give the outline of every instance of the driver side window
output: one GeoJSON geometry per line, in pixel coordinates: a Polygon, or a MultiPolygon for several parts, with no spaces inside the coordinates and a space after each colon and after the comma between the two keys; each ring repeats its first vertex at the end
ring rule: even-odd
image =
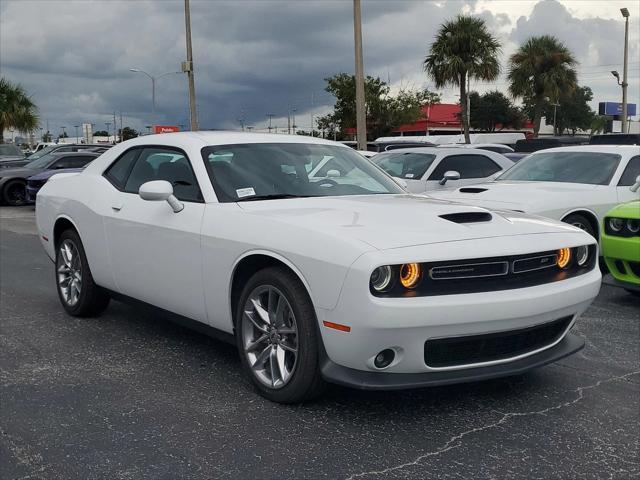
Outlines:
{"type": "Polygon", "coordinates": [[[172,184],[175,196],[181,201],[202,202],[203,200],[195,175],[187,158],[182,151],[159,147],[151,147],[142,149],[124,185],[124,192],[137,194],[141,185],[149,181],[158,180],[167,181],[172,184]]]}

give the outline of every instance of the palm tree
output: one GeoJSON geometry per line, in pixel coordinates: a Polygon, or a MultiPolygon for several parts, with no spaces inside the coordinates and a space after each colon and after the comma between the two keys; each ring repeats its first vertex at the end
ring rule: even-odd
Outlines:
{"type": "Polygon", "coordinates": [[[466,143],[470,143],[469,132],[469,119],[467,113],[468,98],[467,97],[469,79],[478,79],[486,81],[496,80],[500,72],[500,67],[497,57],[501,49],[499,42],[489,32],[484,21],[478,18],[460,15],[455,19],[442,24],[430,49],[430,53],[423,62],[424,70],[433,78],[436,88],[442,88],[449,84],[458,86],[460,91],[461,116],[466,143]]]}
{"type": "Polygon", "coordinates": [[[533,105],[534,136],[537,137],[540,127],[541,118],[545,103],[548,99],[556,103],[561,94],[565,95],[571,92],[576,88],[577,82],[576,72],[574,68],[577,62],[566,46],[555,37],[547,35],[529,38],[509,59],[509,69],[508,76],[510,94],[515,98],[521,98],[529,100],[533,105]]]}
{"type": "Polygon", "coordinates": [[[25,91],[19,84],[14,84],[4,78],[0,78],[0,144],[4,142],[3,132],[5,128],[12,128],[19,131],[30,132],[34,130],[38,124],[37,108],[25,91]]]}

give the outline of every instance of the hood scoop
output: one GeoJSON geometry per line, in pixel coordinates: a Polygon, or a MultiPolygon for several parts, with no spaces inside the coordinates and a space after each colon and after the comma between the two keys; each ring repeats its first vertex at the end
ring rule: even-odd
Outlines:
{"type": "Polygon", "coordinates": [[[456,223],[461,224],[471,223],[490,222],[492,219],[492,215],[487,212],[459,212],[461,213],[456,213],[440,215],[439,217],[446,220],[456,223]]]}
{"type": "Polygon", "coordinates": [[[459,192],[464,193],[481,193],[488,190],[487,188],[471,187],[464,187],[459,189],[459,192]]]}

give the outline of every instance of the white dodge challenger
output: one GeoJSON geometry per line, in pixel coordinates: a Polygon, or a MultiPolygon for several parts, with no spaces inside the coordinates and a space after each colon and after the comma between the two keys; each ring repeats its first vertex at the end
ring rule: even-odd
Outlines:
{"type": "Polygon", "coordinates": [[[597,264],[597,246],[593,237],[572,226],[516,212],[495,212],[406,193],[394,180],[347,146],[310,137],[219,132],[187,132],[142,137],[114,146],[82,172],[56,175],[37,194],[36,215],[41,242],[55,265],[55,279],[60,301],[69,315],[94,316],[106,309],[110,298],[133,299],[164,309],[235,342],[248,376],[261,394],[277,402],[298,402],[318,395],[327,382],[368,389],[397,389],[476,380],[516,374],[557,360],[581,349],[584,342],[570,331],[575,321],[599,292],[601,277],[597,264]],[[314,168],[328,157],[336,158],[331,170],[314,168]]]}

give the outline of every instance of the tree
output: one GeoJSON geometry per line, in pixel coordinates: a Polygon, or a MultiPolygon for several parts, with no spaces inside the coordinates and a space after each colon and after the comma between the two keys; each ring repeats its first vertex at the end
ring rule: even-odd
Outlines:
{"type": "Polygon", "coordinates": [[[38,125],[37,108],[25,91],[19,84],[14,84],[4,78],[0,78],[0,144],[4,142],[3,133],[5,129],[12,129],[25,132],[32,132],[38,125]]]}
{"type": "MultiPolygon", "coordinates": [[[[421,110],[424,105],[441,101],[439,95],[429,91],[416,91],[408,89],[403,89],[394,96],[390,95],[390,86],[379,78],[375,78],[368,76],[365,80],[365,95],[367,130],[368,137],[375,138],[388,135],[397,127],[403,124],[415,122],[422,114],[421,110]]],[[[325,90],[333,95],[336,99],[333,112],[318,119],[318,128],[329,133],[328,138],[345,139],[345,129],[355,127],[356,123],[355,92],[355,77],[344,72],[325,79],[327,83],[325,90]]]]}
{"type": "Polygon", "coordinates": [[[594,116],[591,123],[590,128],[590,134],[592,135],[604,132],[606,127],[607,122],[607,118],[604,116],[594,116]]]}
{"type": "Polygon", "coordinates": [[[104,136],[108,137],[109,135],[109,133],[107,131],[101,130],[93,133],[93,136],[104,136]]]}
{"type": "Polygon", "coordinates": [[[66,131],[63,131],[63,133],[58,135],[58,139],[64,138],[68,138],[68,133],[67,135],[66,131]]]}
{"type": "MultiPolygon", "coordinates": [[[[588,103],[593,99],[593,92],[588,86],[578,87],[571,91],[560,96],[559,105],[556,112],[556,125],[554,125],[554,131],[556,135],[561,135],[566,130],[570,130],[574,136],[578,129],[585,131],[590,129],[592,123],[595,116],[595,112],[591,108],[588,103]]],[[[546,111],[547,118],[553,118],[551,111],[546,111]]]]}
{"type": "Polygon", "coordinates": [[[500,124],[500,129],[507,128],[520,129],[524,122],[524,117],[520,109],[513,104],[505,95],[496,90],[480,95],[476,92],[471,92],[469,96],[470,102],[470,125],[475,129],[494,133],[500,124]]]}
{"type": "Polygon", "coordinates": [[[576,88],[577,78],[575,68],[576,60],[566,46],[555,37],[547,35],[529,38],[509,59],[509,68],[508,77],[510,94],[515,98],[522,98],[525,102],[533,105],[532,118],[534,125],[534,136],[537,137],[546,101],[550,99],[554,104],[558,102],[562,93],[568,93],[576,88]]]}
{"type": "Polygon", "coordinates": [[[460,93],[461,117],[466,143],[470,143],[469,130],[469,120],[467,114],[467,83],[472,79],[491,81],[495,80],[501,71],[497,57],[501,49],[499,42],[489,32],[484,21],[478,18],[460,15],[454,20],[446,22],[441,26],[431,47],[430,52],[423,63],[424,69],[435,82],[436,89],[451,85],[458,86],[460,93]]]}
{"type": "Polygon", "coordinates": [[[129,127],[123,127],[124,128],[118,131],[119,138],[120,136],[121,141],[125,141],[139,136],[139,133],[135,130],[129,127]]]}
{"type": "Polygon", "coordinates": [[[49,130],[47,132],[43,134],[42,138],[42,142],[46,142],[48,143],[52,142],[53,137],[49,130]]]}

